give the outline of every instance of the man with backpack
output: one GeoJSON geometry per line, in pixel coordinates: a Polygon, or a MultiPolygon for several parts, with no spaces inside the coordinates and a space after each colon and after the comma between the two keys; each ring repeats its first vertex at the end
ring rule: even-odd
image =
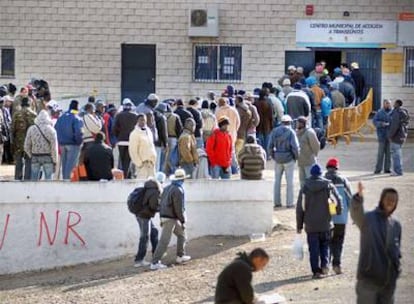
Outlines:
{"type": "Polygon", "coordinates": [[[186,231],[185,230],[186,221],[185,202],[185,197],[183,185],[184,181],[188,177],[183,169],[177,169],[174,174],[175,175],[170,176],[171,184],[166,187],[162,193],[160,205],[160,221],[162,229],[161,237],[153,256],[152,262],[150,266],[150,270],[156,270],[165,269],[167,266],[161,263],[161,259],[166,251],[173,232],[177,238],[177,253],[176,262],[180,264],[190,261],[191,257],[185,254],[186,231]]]}
{"type": "Polygon", "coordinates": [[[402,158],[402,146],[407,138],[408,134],[408,130],[407,130],[410,118],[407,110],[402,107],[403,103],[400,99],[396,99],[394,103],[394,108],[391,114],[391,122],[388,135],[391,144],[390,144],[392,160],[393,168],[392,176],[399,176],[403,175],[402,158]]]}
{"type": "Polygon", "coordinates": [[[152,252],[154,255],[158,242],[158,230],[153,224],[152,219],[159,210],[159,206],[162,189],[162,185],[165,180],[165,174],[161,172],[158,172],[155,178],[150,178],[145,182],[143,187],[138,187],[132,192],[128,198],[128,205],[129,209],[136,217],[140,231],[140,236],[137,255],[136,253],[134,267],[150,266],[150,263],[144,260],[147,251],[148,241],[151,240],[152,252]]]}

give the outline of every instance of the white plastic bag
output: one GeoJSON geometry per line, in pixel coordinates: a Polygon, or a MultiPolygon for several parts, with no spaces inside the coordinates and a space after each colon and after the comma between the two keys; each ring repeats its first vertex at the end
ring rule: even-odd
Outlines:
{"type": "Polygon", "coordinates": [[[304,244],[302,236],[299,234],[297,234],[293,243],[293,246],[292,246],[294,258],[298,260],[303,260],[304,258],[304,244]]]}

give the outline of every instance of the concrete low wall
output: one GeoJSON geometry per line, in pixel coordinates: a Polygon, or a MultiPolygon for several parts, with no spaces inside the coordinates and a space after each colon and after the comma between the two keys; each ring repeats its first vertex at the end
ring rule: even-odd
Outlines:
{"type": "MultiPolygon", "coordinates": [[[[137,183],[127,181],[117,181],[115,182],[84,182],[75,184],[68,182],[0,182],[0,274],[43,269],[101,260],[136,253],[139,231],[135,218],[127,211],[126,198],[137,183]]],[[[187,230],[189,239],[207,235],[245,235],[257,232],[269,232],[272,227],[272,183],[268,181],[243,181],[239,180],[219,181],[207,180],[203,181],[185,181],[188,219],[187,230]]],[[[158,224],[158,215],[155,220],[158,224]]]]}

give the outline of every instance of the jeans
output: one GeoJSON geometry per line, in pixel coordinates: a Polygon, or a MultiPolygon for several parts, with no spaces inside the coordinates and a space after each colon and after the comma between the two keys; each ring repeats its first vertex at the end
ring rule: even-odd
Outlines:
{"type": "Polygon", "coordinates": [[[193,175],[195,167],[194,164],[188,163],[183,163],[185,164],[181,164],[182,169],[184,169],[185,173],[191,177],[188,178],[193,178],[193,175]]]}
{"type": "Polygon", "coordinates": [[[312,126],[313,128],[317,127],[318,128],[323,129],[323,120],[321,111],[316,111],[313,116],[312,126]]]}
{"type": "Polygon", "coordinates": [[[30,180],[31,178],[31,159],[27,157],[26,157],[24,153],[20,153],[22,154],[16,154],[14,155],[15,161],[15,180],[30,180]]]}
{"type": "Polygon", "coordinates": [[[340,266],[344,240],[345,236],[346,226],[345,224],[334,224],[334,228],[331,230],[330,251],[330,256],[332,261],[332,265],[335,266],[340,266]]]}
{"type": "Polygon", "coordinates": [[[121,169],[123,170],[125,179],[131,179],[131,173],[129,169],[130,167],[131,160],[130,158],[128,148],[129,150],[129,146],[119,146],[118,144],[119,154],[119,160],[121,164],[121,169]]]}
{"type": "Polygon", "coordinates": [[[62,176],[64,180],[69,180],[73,169],[77,164],[79,159],[80,151],[80,146],[74,145],[62,145],[61,148],[61,158],[62,172],[62,176]]]}
{"type": "Polygon", "coordinates": [[[314,164],[307,166],[299,166],[299,174],[300,186],[302,187],[304,185],[305,181],[305,179],[311,176],[310,171],[310,170],[313,165],[314,164]]]}
{"type": "Polygon", "coordinates": [[[322,269],[328,266],[329,260],[329,245],[330,231],[322,232],[307,233],[307,240],[309,249],[311,269],[313,274],[317,273],[321,273],[322,269]]]}
{"type": "Polygon", "coordinates": [[[390,146],[392,158],[393,168],[393,170],[396,174],[401,175],[403,174],[402,161],[402,144],[399,144],[391,142],[390,146]]]}
{"type": "Polygon", "coordinates": [[[196,145],[197,149],[202,148],[204,148],[204,141],[202,137],[196,137],[196,145]]]}
{"type": "Polygon", "coordinates": [[[155,147],[157,155],[156,159],[155,170],[157,172],[162,171],[163,173],[165,166],[166,148],[164,147],[159,147],[157,146],[155,147]]]}
{"type": "Polygon", "coordinates": [[[136,216],[140,231],[140,235],[137,256],[136,254],[135,261],[142,261],[146,255],[148,243],[149,239],[151,242],[152,252],[154,255],[158,242],[158,229],[154,225],[150,218],[144,218],[136,216]]]}
{"type": "Polygon", "coordinates": [[[231,167],[226,168],[224,169],[220,166],[216,166],[218,165],[211,167],[211,177],[214,179],[220,179],[218,178],[225,179],[230,179],[231,175],[231,167]]]}
{"type": "Polygon", "coordinates": [[[356,288],[357,300],[357,304],[394,304],[394,294],[396,286],[396,282],[392,282],[384,286],[378,286],[374,284],[367,280],[361,279],[357,281],[356,288]]]}
{"type": "Polygon", "coordinates": [[[293,206],[294,182],[294,177],[295,161],[293,160],[289,162],[282,164],[275,162],[275,172],[274,193],[274,197],[273,202],[275,207],[281,206],[281,180],[284,172],[287,184],[286,189],[286,206],[293,206]]]}
{"type": "Polygon", "coordinates": [[[53,162],[52,157],[47,155],[42,155],[44,156],[32,156],[31,165],[31,180],[35,180],[36,181],[40,179],[40,170],[43,169],[45,180],[51,180],[54,172],[54,166],[53,162]]]}
{"type": "Polygon", "coordinates": [[[164,171],[167,175],[175,173],[174,172],[175,168],[172,167],[170,161],[170,155],[171,151],[173,151],[177,144],[177,138],[173,137],[169,137],[168,140],[168,150],[166,154],[165,167],[165,171],[164,171]]]}
{"type": "Polygon", "coordinates": [[[391,159],[390,150],[390,144],[389,140],[384,140],[386,141],[379,141],[378,145],[377,160],[375,170],[376,173],[380,173],[384,167],[384,172],[389,172],[390,170],[391,159]]]}
{"type": "Polygon", "coordinates": [[[265,133],[258,132],[257,134],[258,142],[262,147],[265,151],[268,151],[267,147],[268,147],[270,135],[270,133],[265,134],[265,133]]]}
{"type": "Polygon", "coordinates": [[[152,263],[155,264],[159,262],[166,251],[171,238],[173,232],[177,236],[177,246],[176,250],[178,258],[185,255],[185,251],[186,233],[183,227],[181,222],[177,219],[161,218],[161,222],[162,228],[161,237],[158,244],[156,249],[153,255],[152,263]]]}
{"type": "Polygon", "coordinates": [[[232,146],[231,165],[231,174],[238,174],[240,168],[239,167],[236,154],[235,145],[232,146]]]}

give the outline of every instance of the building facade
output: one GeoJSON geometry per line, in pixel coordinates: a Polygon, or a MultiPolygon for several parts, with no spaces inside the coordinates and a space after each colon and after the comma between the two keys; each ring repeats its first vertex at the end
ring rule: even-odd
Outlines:
{"type": "Polygon", "coordinates": [[[182,0],[171,1],[165,0],[66,0],[62,1],[40,0],[5,1],[0,12],[1,83],[15,82],[20,87],[34,77],[48,80],[54,99],[67,95],[85,95],[95,90],[109,101],[118,102],[124,97],[130,97],[136,103],[141,102],[147,94],[155,91],[161,98],[203,96],[210,90],[220,92],[229,84],[250,91],[265,81],[276,82],[289,64],[302,65],[309,69],[319,60],[325,60],[331,69],[341,63],[357,61],[369,85],[375,88],[375,108],[379,108],[382,98],[402,99],[410,110],[414,113],[414,35],[414,2],[410,0],[315,0],[311,6],[306,0],[207,0],[202,2],[182,0]]]}

